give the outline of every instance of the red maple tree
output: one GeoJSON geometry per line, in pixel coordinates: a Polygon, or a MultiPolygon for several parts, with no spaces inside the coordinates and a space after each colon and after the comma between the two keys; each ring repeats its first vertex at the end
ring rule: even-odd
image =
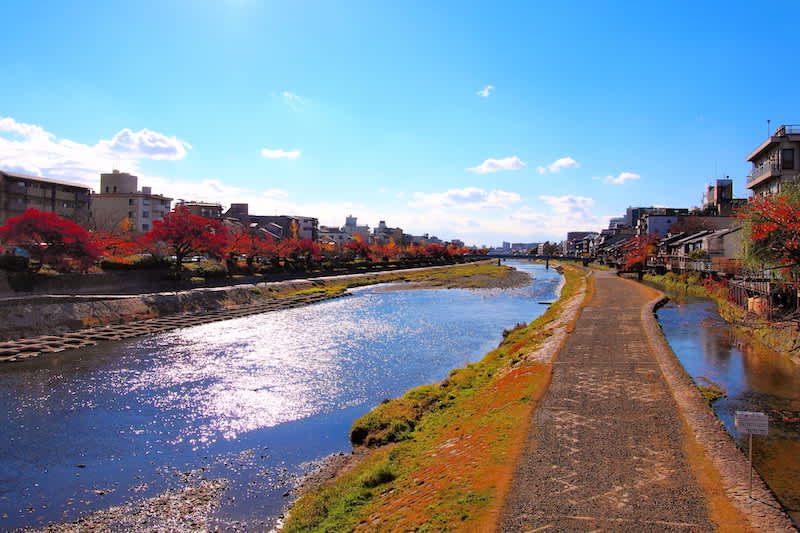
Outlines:
{"type": "Polygon", "coordinates": [[[206,253],[215,258],[222,258],[227,240],[227,231],[220,221],[210,219],[192,214],[185,206],[179,206],[160,220],[153,221],[153,229],[145,234],[144,239],[148,241],[159,241],[165,243],[175,257],[175,263],[176,272],[180,273],[182,266],[183,259],[191,253],[206,253]]]}
{"type": "Polygon", "coordinates": [[[792,270],[797,271],[800,264],[800,191],[789,190],[785,193],[777,196],[767,197],[763,196],[754,198],[739,212],[738,216],[744,223],[750,238],[748,253],[752,257],[764,263],[772,263],[783,266],[786,271],[792,270]]]}
{"type": "Polygon", "coordinates": [[[4,226],[0,227],[0,241],[4,246],[25,250],[29,257],[28,269],[34,273],[46,264],[60,271],[66,271],[77,269],[85,271],[100,257],[100,249],[92,242],[86,229],[71,221],[60,217],[54,213],[40,211],[30,207],[21,216],[9,218],[4,226]]]}
{"type": "Polygon", "coordinates": [[[125,218],[110,231],[95,231],[90,233],[90,239],[101,251],[104,259],[112,261],[116,263],[129,263],[129,257],[143,251],[143,245],[132,230],[132,227],[129,219],[125,218]]]}
{"type": "Polygon", "coordinates": [[[646,235],[639,235],[632,237],[624,242],[622,247],[623,253],[622,266],[622,270],[642,270],[645,265],[647,258],[655,254],[655,245],[660,239],[658,235],[652,234],[646,235]]]}

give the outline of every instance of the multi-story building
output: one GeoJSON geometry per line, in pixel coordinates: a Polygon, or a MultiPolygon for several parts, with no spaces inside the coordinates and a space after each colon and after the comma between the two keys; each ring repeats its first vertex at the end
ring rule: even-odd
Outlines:
{"type": "Polygon", "coordinates": [[[364,242],[369,242],[369,226],[365,225],[360,227],[357,223],[357,217],[350,215],[346,217],[346,224],[342,227],[342,231],[346,232],[352,237],[358,234],[363,238],[364,242]]]}
{"type": "Polygon", "coordinates": [[[589,254],[589,241],[598,235],[597,233],[580,231],[581,232],[568,232],[566,240],[562,243],[563,256],[578,257],[589,254]]]}
{"type": "Polygon", "coordinates": [[[747,178],[747,188],[751,190],[755,196],[771,195],[779,193],[784,182],[797,180],[800,173],[800,125],[783,125],[775,130],[774,134],[764,141],[752,152],[747,157],[747,161],[752,162],[752,169],[747,178]]]}
{"type": "Polygon", "coordinates": [[[349,234],[343,231],[339,227],[323,226],[319,226],[319,242],[323,244],[330,244],[341,245],[350,241],[351,237],[349,234]]]}
{"type": "Polygon", "coordinates": [[[650,208],[642,212],[638,220],[634,225],[636,228],[636,233],[640,235],[655,234],[661,237],[666,236],[670,229],[680,218],[689,215],[689,209],[685,208],[650,208]]]}
{"type": "Polygon", "coordinates": [[[42,211],[55,213],[60,216],[82,225],[88,225],[91,217],[91,189],[81,184],[8,171],[0,170],[0,223],[4,223],[7,218],[21,215],[27,208],[34,208],[42,211]]]}
{"type": "Polygon", "coordinates": [[[177,200],[176,207],[181,206],[186,207],[192,215],[199,216],[206,218],[218,220],[222,218],[222,208],[221,204],[217,203],[191,201],[177,200]]]}
{"type": "Polygon", "coordinates": [[[92,216],[96,229],[112,230],[126,219],[130,222],[132,232],[147,232],[153,228],[153,221],[161,219],[170,212],[172,198],[152,193],[151,187],[143,187],[138,191],[138,177],[115,169],[110,173],[101,173],[100,192],[92,196],[92,216]]]}
{"type": "Polygon", "coordinates": [[[730,216],[734,215],[736,210],[746,204],[747,199],[738,199],[733,197],[733,181],[727,177],[724,179],[716,179],[714,185],[708,185],[704,194],[702,211],[704,215],[713,216],[730,216]]]}
{"type": "Polygon", "coordinates": [[[401,228],[397,227],[388,227],[385,222],[386,221],[381,220],[376,228],[373,229],[373,241],[383,244],[387,244],[391,240],[396,244],[401,244],[403,240],[403,232],[401,228]]]}

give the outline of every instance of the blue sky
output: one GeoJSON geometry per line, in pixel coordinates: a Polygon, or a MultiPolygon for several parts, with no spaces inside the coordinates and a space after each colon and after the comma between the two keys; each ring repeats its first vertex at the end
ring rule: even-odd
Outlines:
{"type": "Polygon", "coordinates": [[[3,2],[0,9],[3,31],[0,35],[0,167],[99,186],[99,173],[116,167],[137,173],[154,191],[189,200],[251,203],[251,213],[316,216],[323,225],[341,225],[349,213],[373,227],[380,219],[416,235],[425,232],[478,245],[563,239],[568,230],[599,230],[631,204],[688,207],[699,204],[705,183],[728,174],[739,196],[745,196],[746,155],[767,136],[767,124],[800,123],[797,94],[800,79],[793,45],[800,9],[792,5],[759,10],[755,3],[625,2],[280,2],[232,0],[78,2],[3,2]]]}

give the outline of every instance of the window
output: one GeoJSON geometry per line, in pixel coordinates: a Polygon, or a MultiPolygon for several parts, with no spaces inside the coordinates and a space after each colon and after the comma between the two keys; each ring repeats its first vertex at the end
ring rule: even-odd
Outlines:
{"type": "Polygon", "coordinates": [[[117,191],[117,187],[115,186],[113,186],[113,192],[116,193],[117,191]]]}
{"type": "Polygon", "coordinates": [[[149,228],[149,224],[142,224],[142,231],[149,231],[150,227],[149,228]]]}
{"type": "Polygon", "coordinates": [[[143,200],[143,205],[148,206],[150,205],[150,200],[146,198],[144,199],[143,200]]]}
{"type": "Polygon", "coordinates": [[[142,214],[142,218],[149,218],[149,211],[143,211],[142,214]]]}
{"type": "Polygon", "coordinates": [[[128,213],[128,218],[131,219],[133,218],[133,213],[134,212],[130,211],[128,213]]]}
{"type": "Polygon", "coordinates": [[[134,205],[134,199],[132,198],[130,198],[128,202],[129,207],[130,206],[134,205]]]}
{"type": "Polygon", "coordinates": [[[795,169],[794,154],[794,149],[792,148],[781,150],[782,170],[791,170],[795,169]]]}
{"type": "Polygon", "coordinates": [[[106,186],[105,188],[105,192],[108,193],[109,193],[109,186],[106,186]]]}

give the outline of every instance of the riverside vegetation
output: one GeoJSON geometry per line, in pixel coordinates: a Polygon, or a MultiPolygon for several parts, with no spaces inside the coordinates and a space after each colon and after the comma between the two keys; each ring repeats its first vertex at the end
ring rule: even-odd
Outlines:
{"type": "Polygon", "coordinates": [[[363,458],[343,470],[333,481],[307,490],[294,504],[284,525],[283,532],[362,531],[486,531],[494,529],[510,482],[516,460],[525,442],[532,413],[550,381],[552,365],[525,357],[549,338],[554,323],[571,297],[581,293],[587,282],[585,271],[567,265],[563,270],[565,281],[560,298],[540,317],[528,325],[521,324],[504,333],[503,342],[480,361],[452,371],[445,381],[412,389],[400,398],[386,401],[353,423],[350,439],[356,450],[363,452],[363,458]]]}

